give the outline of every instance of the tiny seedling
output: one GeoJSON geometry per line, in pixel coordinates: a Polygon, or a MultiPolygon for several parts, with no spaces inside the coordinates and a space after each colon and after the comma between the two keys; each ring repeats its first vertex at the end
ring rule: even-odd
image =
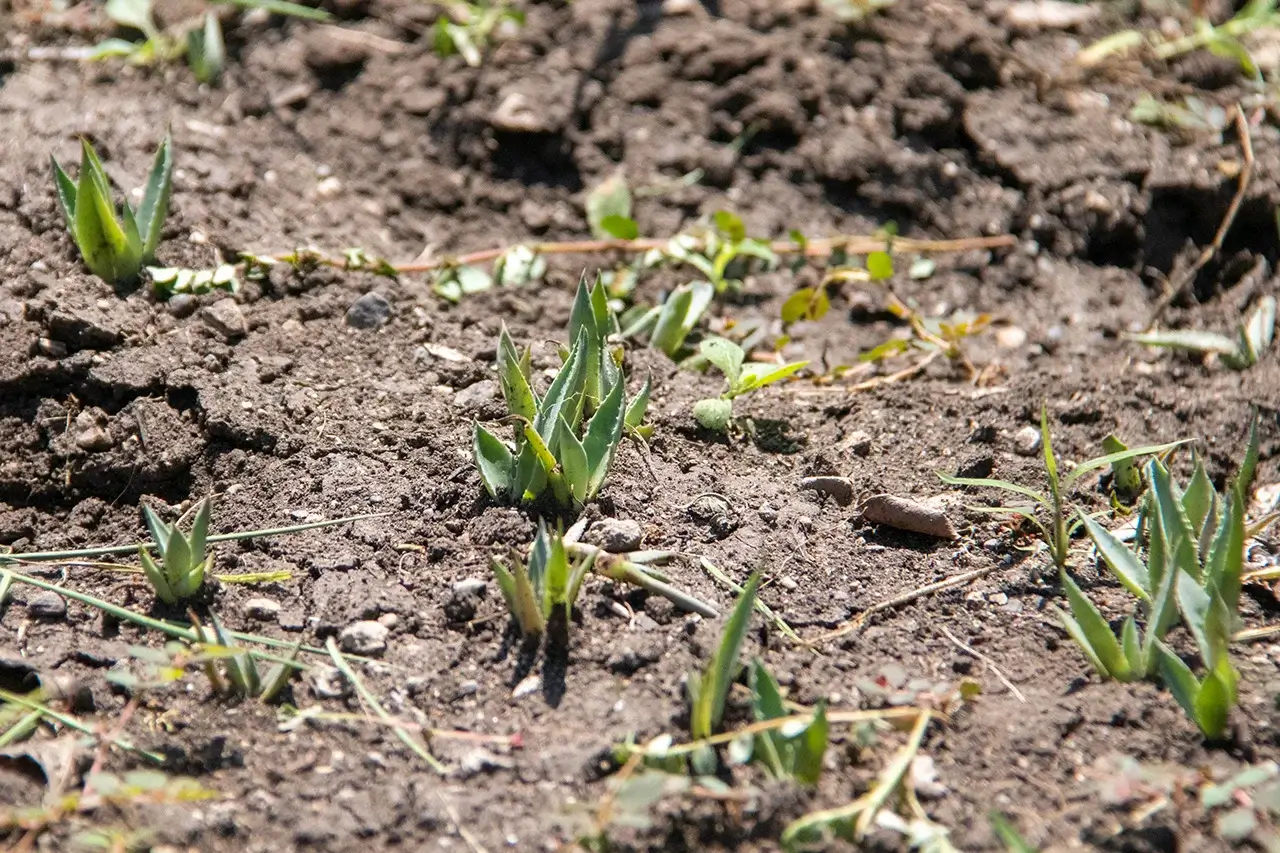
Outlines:
{"type": "Polygon", "coordinates": [[[1086,473],[1127,460],[1164,452],[1184,442],[1134,448],[1095,458],[1074,466],[1070,471],[1060,475],[1057,460],[1052,447],[1046,406],[1042,406],[1040,425],[1042,458],[1048,484],[1048,493],[1002,480],[956,477],[938,473],[941,480],[948,485],[992,488],[1031,499],[1036,503],[1030,507],[1023,506],[969,507],[976,511],[1012,518],[1021,518],[1030,522],[1049,550],[1056,567],[1066,569],[1071,538],[1080,525],[1080,521],[1071,519],[1068,501],[1071,487],[1086,473]]]}
{"type": "Polygon", "coordinates": [[[1113,56],[1126,54],[1135,50],[1144,50],[1153,60],[1168,61],[1198,50],[1207,50],[1216,55],[1235,60],[1243,73],[1261,83],[1262,77],[1259,68],[1241,38],[1259,29],[1272,28],[1280,24],[1280,15],[1276,11],[1276,0],[1250,0],[1229,20],[1217,25],[1198,17],[1194,23],[1194,32],[1171,39],[1157,33],[1131,29],[1118,32],[1103,38],[1077,53],[1077,63],[1086,66],[1098,65],[1113,56]]]}
{"type": "Polygon", "coordinates": [[[1204,356],[1215,355],[1224,365],[1233,370],[1244,370],[1255,365],[1273,342],[1276,322],[1277,304],[1275,297],[1268,296],[1261,299],[1250,317],[1241,323],[1234,338],[1214,332],[1187,330],[1160,331],[1126,335],[1127,339],[1141,344],[1198,353],[1204,356]]]}
{"type": "Polygon", "coordinates": [[[513,32],[524,24],[524,14],[504,0],[471,2],[464,0],[454,0],[445,4],[445,13],[438,18],[433,31],[433,47],[437,54],[443,57],[459,54],[469,66],[477,67],[481,64],[484,52],[496,36],[513,32]]]}
{"type": "Polygon", "coordinates": [[[301,665],[294,663],[302,647],[301,640],[291,647],[287,656],[265,669],[260,669],[257,660],[244,649],[236,644],[233,637],[225,630],[215,615],[212,630],[197,626],[207,641],[198,645],[198,653],[205,658],[203,662],[205,672],[216,693],[258,699],[267,704],[278,700],[301,665]],[[217,665],[219,658],[222,664],[221,670],[217,665]]]}
{"type": "Polygon", "coordinates": [[[729,340],[717,337],[704,340],[700,346],[700,352],[706,360],[721,370],[726,380],[726,389],[719,397],[700,400],[693,406],[693,413],[699,424],[708,430],[723,432],[728,430],[733,418],[733,399],[793,375],[808,366],[809,361],[795,362],[781,365],[762,363],[752,363],[744,364],[745,354],[741,347],[729,340]]]}
{"type": "Polygon", "coordinates": [[[233,294],[239,291],[239,282],[237,278],[235,265],[223,264],[213,269],[194,269],[147,267],[153,291],[158,299],[165,300],[176,294],[201,295],[218,291],[223,291],[233,294]]]}
{"type": "MultiPolygon", "coordinates": [[[[760,763],[770,775],[778,779],[790,779],[807,786],[816,785],[823,769],[823,759],[828,745],[829,729],[825,703],[820,701],[808,721],[741,737],[731,743],[729,749],[731,763],[760,763]]],[[[759,722],[780,719],[791,716],[777,683],[760,660],[755,659],[748,675],[754,721],[759,722]]]]}
{"type": "Polygon", "coordinates": [[[178,521],[165,525],[150,507],[144,506],[143,513],[146,524],[154,540],[159,559],[158,564],[144,545],[138,545],[139,558],[144,572],[158,598],[168,605],[176,605],[195,596],[202,586],[206,573],[213,562],[213,554],[205,552],[212,501],[206,498],[198,505],[189,536],[178,530],[178,521]]]}
{"type": "Polygon", "coordinates": [[[1189,95],[1179,103],[1159,100],[1151,95],[1147,94],[1140,97],[1129,112],[1130,121],[1146,124],[1188,135],[1195,133],[1221,133],[1229,122],[1227,111],[1222,107],[1189,95]]]}
{"type": "Polygon", "coordinates": [[[614,175],[593,188],[587,196],[585,206],[588,223],[593,234],[601,239],[634,240],[639,236],[638,226],[632,218],[632,200],[629,188],[621,175],[614,175]]]}
{"type": "Polygon", "coordinates": [[[580,284],[570,323],[573,344],[546,394],[540,399],[533,389],[529,348],[519,353],[503,325],[499,338],[498,357],[499,381],[515,432],[514,446],[509,446],[477,422],[473,430],[473,453],[483,483],[491,497],[516,502],[534,502],[549,490],[560,511],[575,511],[596,496],[604,482],[625,429],[639,430],[648,404],[649,383],[627,404],[625,400],[625,377],[607,338],[615,325],[599,280],[589,292],[584,279],[580,284]],[[584,423],[584,412],[594,413],[584,423]]]}
{"type": "Polygon", "coordinates": [[[52,162],[57,196],[66,224],[83,259],[91,271],[110,284],[131,283],[136,280],[144,264],[153,259],[167,214],[172,186],[173,161],[170,138],[167,134],[157,150],[139,207],[136,211],[126,201],[119,212],[112,200],[110,183],[100,160],[88,140],[82,140],[82,157],[78,182],[74,184],[55,158],[52,162]]]}
{"type": "Polygon", "coordinates": [[[660,350],[672,359],[679,360],[688,354],[685,344],[687,338],[710,305],[715,293],[714,288],[709,282],[699,281],[684,284],[672,291],[661,304],[646,311],[623,331],[620,336],[624,339],[648,333],[649,347],[660,350]]]}
{"type": "MultiPolygon", "coordinates": [[[[1133,458],[1116,460],[1110,467],[1110,484],[1114,507],[1129,507],[1144,492],[1145,486],[1141,469],[1133,458]]],[[[1103,449],[1107,455],[1122,453],[1130,448],[1113,434],[1108,434],[1102,441],[1103,449]]]]}
{"type": "Polygon", "coordinates": [[[750,620],[761,579],[760,573],[752,573],[725,625],[716,653],[703,671],[690,673],[686,683],[690,706],[689,719],[691,737],[696,741],[710,737],[720,725],[731,686],[741,670],[739,655],[750,620]]]}
{"type": "Polygon", "coordinates": [[[491,558],[490,564],[507,605],[524,637],[535,638],[544,634],[553,619],[567,630],[581,584],[593,561],[590,556],[582,556],[571,564],[563,537],[559,532],[549,533],[545,523],[540,522],[537,535],[530,550],[527,567],[515,552],[512,556],[510,567],[501,559],[491,558]]]}

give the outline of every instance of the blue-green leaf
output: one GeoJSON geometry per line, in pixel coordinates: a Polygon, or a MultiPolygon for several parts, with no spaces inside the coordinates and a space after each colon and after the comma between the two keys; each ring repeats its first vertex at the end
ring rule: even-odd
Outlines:
{"type": "Polygon", "coordinates": [[[566,421],[562,417],[557,438],[559,450],[559,460],[565,480],[572,495],[579,502],[586,502],[592,471],[586,450],[566,421]]]}
{"type": "Polygon", "coordinates": [[[473,428],[473,454],[485,488],[489,495],[496,498],[511,491],[512,483],[513,457],[511,452],[503,442],[478,423],[473,428]]]}
{"type": "Polygon", "coordinates": [[[75,237],[75,217],[77,193],[77,187],[55,159],[51,157],[51,161],[55,179],[55,186],[60,208],[64,216],[64,220],[69,231],[75,237]]]}
{"type": "Polygon", "coordinates": [[[164,222],[167,216],[172,187],[172,175],[174,166],[171,135],[167,132],[156,152],[137,214],[138,230],[142,240],[141,254],[144,262],[152,258],[159,243],[164,222]]]}
{"type": "Polygon", "coordinates": [[[723,372],[730,388],[736,387],[739,381],[745,356],[744,350],[735,343],[723,338],[715,337],[701,341],[700,351],[705,358],[723,372]]]}
{"type": "Polygon", "coordinates": [[[588,423],[583,445],[589,476],[586,489],[581,499],[588,500],[597,494],[611,465],[622,435],[625,419],[623,382],[618,381],[588,423]]]}
{"type": "MultiPolygon", "coordinates": [[[[1122,681],[1127,680],[1129,673],[1128,661],[1116,637],[1106,620],[1094,604],[1080,589],[1068,573],[1061,571],[1060,575],[1061,582],[1068,599],[1073,619],[1087,641],[1088,649],[1092,650],[1092,661],[1103,675],[1122,681]]],[[[1073,636],[1079,643],[1080,638],[1073,636]]]]}
{"type": "Polygon", "coordinates": [[[541,403],[538,414],[534,421],[534,428],[544,441],[552,437],[561,417],[574,426],[579,422],[581,413],[586,356],[588,345],[587,333],[585,329],[576,336],[568,358],[557,374],[541,403]]]}
{"type": "Polygon", "coordinates": [[[1078,513],[1087,533],[1095,544],[1099,554],[1121,583],[1133,594],[1145,602],[1151,602],[1150,579],[1146,567],[1134,552],[1129,549],[1109,531],[1082,510],[1078,513]]]}

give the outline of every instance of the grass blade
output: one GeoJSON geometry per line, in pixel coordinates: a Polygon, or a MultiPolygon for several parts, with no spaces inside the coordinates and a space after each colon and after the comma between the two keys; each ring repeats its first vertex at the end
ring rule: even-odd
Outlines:
{"type": "Polygon", "coordinates": [[[702,686],[699,706],[694,709],[691,719],[691,733],[694,739],[709,737],[722,718],[729,691],[738,670],[738,656],[748,628],[756,594],[761,580],[760,574],[756,571],[751,577],[725,625],[721,641],[714,656],[702,676],[702,686]]]}
{"type": "Polygon", "coordinates": [[[956,477],[937,472],[938,476],[945,484],[954,486],[984,488],[992,488],[1028,497],[1045,507],[1051,506],[1049,498],[1041,492],[1006,481],[992,479],[956,477]]]}

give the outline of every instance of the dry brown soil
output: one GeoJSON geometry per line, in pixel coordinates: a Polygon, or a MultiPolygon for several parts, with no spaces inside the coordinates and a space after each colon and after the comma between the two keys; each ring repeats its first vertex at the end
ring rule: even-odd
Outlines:
{"type": "MultiPolygon", "coordinates": [[[[1152,310],[1164,275],[1186,268],[1223,219],[1241,153],[1234,134],[1172,136],[1126,119],[1139,94],[1190,92],[1226,105],[1242,94],[1233,71],[1210,59],[1084,74],[1070,62],[1075,48],[1133,19],[1110,7],[1076,32],[1011,30],[1004,1],[906,0],[849,28],[802,2],[727,0],[668,15],[650,0],[529,3],[527,25],[473,68],[430,52],[430,6],[401,0],[333,0],[337,25],[362,39],[296,20],[227,25],[232,64],[222,87],[197,87],[187,69],[30,60],[30,48],[91,44],[107,33],[81,3],[55,15],[41,2],[0,3],[0,541],[18,551],[138,542],[140,501],[172,507],[216,492],[215,528],[230,531],[380,511],[388,514],[330,530],[219,547],[217,572],[290,571],[287,583],[217,586],[202,606],[234,628],[317,645],[360,618],[393,623],[385,654],[359,671],[393,715],[437,729],[519,737],[517,746],[437,737],[432,748],[454,771],[443,781],[373,720],[279,730],[276,708],[215,698],[197,671],[136,711],[126,733],[222,797],[191,806],[100,812],[91,820],[149,828],[176,850],[551,850],[573,839],[577,810],[608,791],[600,759],[611,743],[682,730],[684,674],[709,656],[719,625],[599,580],[586,586],[565,671],[544,673],[543,690],[513,699],[522,672],[498,592],[459,602],[454,584],[487,575],[490,552],[531,540],[531,517],[487,500],[469,458],[471,421],[501,416],[491,369],[500,321],[552,367],[579,271],[613,264],[605,255],[555,259],[544,283],[443,303],[421,277],[279,269],[235,299],[245,327],[211,296],[177,307],[98,281],[80,265],[55,206],[47,159],[75,160],[78,135],[92,138],[120,187],[137,186],[167,122],[179,153],[171,216],[158,256],[168,265],[206,266],[235,252],[359,246],[395,261],[537,240],[585,238],[584,191],[620,169],[633,186],[653,188],[635,208],[642,234],[667,235],[722,207],[739,211],[754,235],[871,233],[891,219],[907,237],[1015,234],[1014,249],[939,256],[935,275],[892,285],[924,307],[988,311],[1016,331],[973,341],[983,388],[939,362],[919,377],[863,393],[799,381],[741,401],[757,433],[720,441],[696,429],[690,403],[719,389],[719,377],[680,372],[661,354],[628,352],[631,375],[653,372],[655,437],[648,463],[628,444],[591,515],[638,521],[647,545],[706,557],[740,581],[759,565],[769,578],[763,599],[806,637],[817,636],[882,600],[972,569],[993,568],[984,579],[877,615],[865,630],[808,652],[758,622],[748,640],[798,702],[853,708],[871,701],[856,686],[891,664],[935,681],[976,677],[986,692],[924,741],[947,793],[925,804],[961,850],[999,849],[985,814],[1004,811],[1037,847],[1127,850],[1224,849],[1205,821],[1172,805],[1139,822],[1102,802],[1098,786],[1115,754],[1223,773],[1279,755],[1274,644],[1238,646],[1244,686],[1232,742],[1207,746],[1165,690],[1101,682],[1066,638],[1050,608],[1062,601],[1043,554],[1027,556],[1001,524],[962,509],[980,496],[949,495],[960,538],[941,542],[870,525],[797,484],[811,473],[849,476],[858,492],[925,498],[948,492],[934,472],[969,471],[1038,484],[1037,461],[1016,454],[1014,437],[1047,404],[1060,455],[1084,460],[1110,431],[1139,444],[1195,437],[1220,484],[1234,468],[1251,405],[1262,411],[1261,483],[1276,482],[1280,368],[1274,351],[1245,373],[1144,351],[1119,338],[1152,310]],[[386,295],[395,313],[377,332],[348,328],[347,307],[371,289],[386,295]],[[694,517],[687,507],[706,492],[728,501],[718,518],[694,517]],[[1026,701],[947,637],[947,632],[993,661],[1026,701]],[[275,599],[279,616],[254,622],[244,608],[254,596],[275,599]]],[[[780,829],[805,811],[853,800],[901,740],[859,754],[840,731],[827,774],[812,794],[740,769],[731,778],[756,790],[746,805],[683,799],[664,805],[650,831],[617,830],[624,850],[775,850],[780,829]]],[[[162,641],[73,601],[63,617],[35,618],[35,591],[19,584],[0,620],[0,650],[92,691],[91,725],[115,726],[127,699],[103,677],[130,664],[129,646],[162,641]]],[[[1166,319],[1174,327],[1226,329],[1257,296],[1276,292],[1277,131],[1263,112],[1252,129],[1257,172],[1223,250],[1166,319]]],[[[798,328],[788,356],[844,365],[897,329],[876,288],[848,287],[824,320],[798,328]]],[[[783,298],[818,272],[754,274],[741,297],[716,305],[713,322],[775,318],[783,298]]],[[[144,613],[153,597],[136,579],[100,569],[47,566],[42,575],[144,613]]],[[[726,610],[733,599],[689,558],[671,567],[674,582],[726,610]]],[[[292,687],[296,706],[357,712],[355,699],[322,698],[305,676],[292,687]]],[[[1117,614],[1124,597],[1080,552],[1080,577],[1117,614]]],[[[1270,590],[1245,595],[1249,627],[1276,619],[1270,590]]],[[[41,791],[10,774],[0,798],[31,806],[41,791]]],[[[44,834],[39,849],[62,849],[83,817],[44,834]]],[[[636,296],[651,301],[683,273],[648,278],[636,296]]],[[[1079,499],[1102,507],[1104,494],[1086,477],[1079,499]]],[[[140,765],[113,751],[108,770],[140,765]]]]}

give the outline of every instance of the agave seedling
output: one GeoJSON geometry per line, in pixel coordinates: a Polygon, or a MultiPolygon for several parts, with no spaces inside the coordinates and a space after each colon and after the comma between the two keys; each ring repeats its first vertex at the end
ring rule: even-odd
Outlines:
{"type": "Polygon", "coordinates": [[[703,671],[690,673],[686,682],[690,706],[690,736],[697,741],[710,737],[721,723],[730,689],[741,668],[739,655],[755,604],[755,600],[761,580],[760,574],[756,572],[749,579],[727,621],[715,654],[703,671]]]}
{"type": "Polygon", "coordinates": [[[554,617],[567,628],[583,580],[593,560],[588,556],[579,557],[571,564],[563,537],[559,532],[549,533],[545,523],[540,522],[537,535],[530,550],[527,565],[513,552],[510,566],[499,558],[491,558],[491,566],[509,610],[525,637],[540,637],[554,617]]]}
{"type": "Polygon", "coordinates": [[[1049,549],[1055,566],[1065,570],[1069,553],[1071,537],[1080,526],[1080,522],[1072,519],[1068,499],[1071,487],[1086,473],[1127,460],[1165,452],[1184,442],[1134,448],[1112,453],[1080,463],[1064,474],[1060,474],[1057,459],[1052,447],[1046,407],[1042,405],[1040,424],[1042,458],[1049,487],[1047,493],[1006,481],[992,479],[955,477],[939,473],[940,480],[949,485],[972,487],[988,487],[1032,499],[1036,505],[1032,507],[1015,506],[969,507],[974,510],[1012,518],[1021,518],[1031,522],[1049,549]],[[1041,514],[1047,514],[1047,520],[1042,520],[1041,514]]]}
{"type": "Polygon", "coordinates": [[[744,350],[733,342],[723,338],[711,338],[702,342],[700,346],[701,354],[712,364],[721,370],[726,379],[726,389],[719,397],[700,400],[693,406],[693,413],[700,425],[707,429],[719,432],[727,431],[733,417],[733,399],[793,375],[807,366],[809,361],[796,362],[780,365],[761,363],[746,363],[744,350]]]}
{"type": "Polygon", "coordinates": [[[158,597],[167,604],[174,605],[193,597],[202,586],[206,572],[212,564],[213,555],[205,552],[212,500],[205,499],[200,504],[196,512],[189,535],[184,535],[178,528],[178,523],[164,524],[150,507],[143,506],[144,519],[151,533],[160,559],[158,564],[144,545],[139,545],[139,558],[144,572],[158,597]]]}
{"type": "Polygon", "coordinates": [[[58,199],[68,228],[85,263],[94,274],[111,284],[129,283],[136,280],[144,265],[153,259],[167,214],[172,184],[173,161],[170,138],[167,134],[157,150],[139,207],[135,212],[126,200],[119,212],[112,200],[110,184],[100,160],[89,141],[82,139],[82,157],[78,183],[73,182],[54,158],[52,163],[58,199]]]}
{"type": "Polygon", "coordinates": [[[287,657],[277,660],[268,669],[260,670],[256,660],[247,650],[236,645],[229,633],[225,631],[219,620],[214,615],[212,632],[206,627],[197,627],[208,640],[199,647],[206,674],[216,693],[259,699],[268,704],[279,698],[297,671],[303,667],[295,662],[302,647],[301,641],[292,646],[287,657]],[[224,665],[221,672],[215,663],[220,659],[224,665]]]}
{"type": "Polygon", "coordinates": [[[517,553],[512,552],[510,565],[497,557],[490,560],[505,600],[523,635],[531,638],[544,634],[554,617],[567,625],[586,573],[593,572],[611,580],[636,586],[667,598],[680,608],[712,619],[719,615],[713,607],[671,586],[666,576],[653,567],[676,556],[675,552],[652,551],[612,554],[579,540],[586,527],[585,519],[574,524],[563,534],[552,532],[541,522],[526,564],[517,553]]]}
{"type": "Polygon", "coordinates": [[[492,497],[513,502],[534,502],[549,490],[560,509],[572,512],[596,496],[604,482],[625,430],[639,430],[648,406],[649,383],[627,404],[625,397],[625,376],[606,340],[613,323],[599,280],[590,292],[582,281],[571,319],[572,347],[546,394],[540,399],[531,385],[530,351],[518,352],[504,326],[499,335],[498,376],[511,421],[515,424],[514,446],[510,446],[478,423],[474,425],[473,444],[474,457],[486,490],[492,497]],[[585,412],[594,413],[583,423],[585,412]]]}
{"type": "MultiPolygon", "coordinates": [[[[816,785],[822,772],[823,759],[829,742],[829,726],[824,701],[819,701],[811,719],[806,723],[768,730],[734,740],[729,753],[739,763],[750,761],[762,764],[770,775],[778,779],[791,779],[808,786],[816,785]]],[[[778,684],[760,660],[755,659],[748,674],[753,717],[757,723],[792,716],[785,704],[778,684]]]]}

